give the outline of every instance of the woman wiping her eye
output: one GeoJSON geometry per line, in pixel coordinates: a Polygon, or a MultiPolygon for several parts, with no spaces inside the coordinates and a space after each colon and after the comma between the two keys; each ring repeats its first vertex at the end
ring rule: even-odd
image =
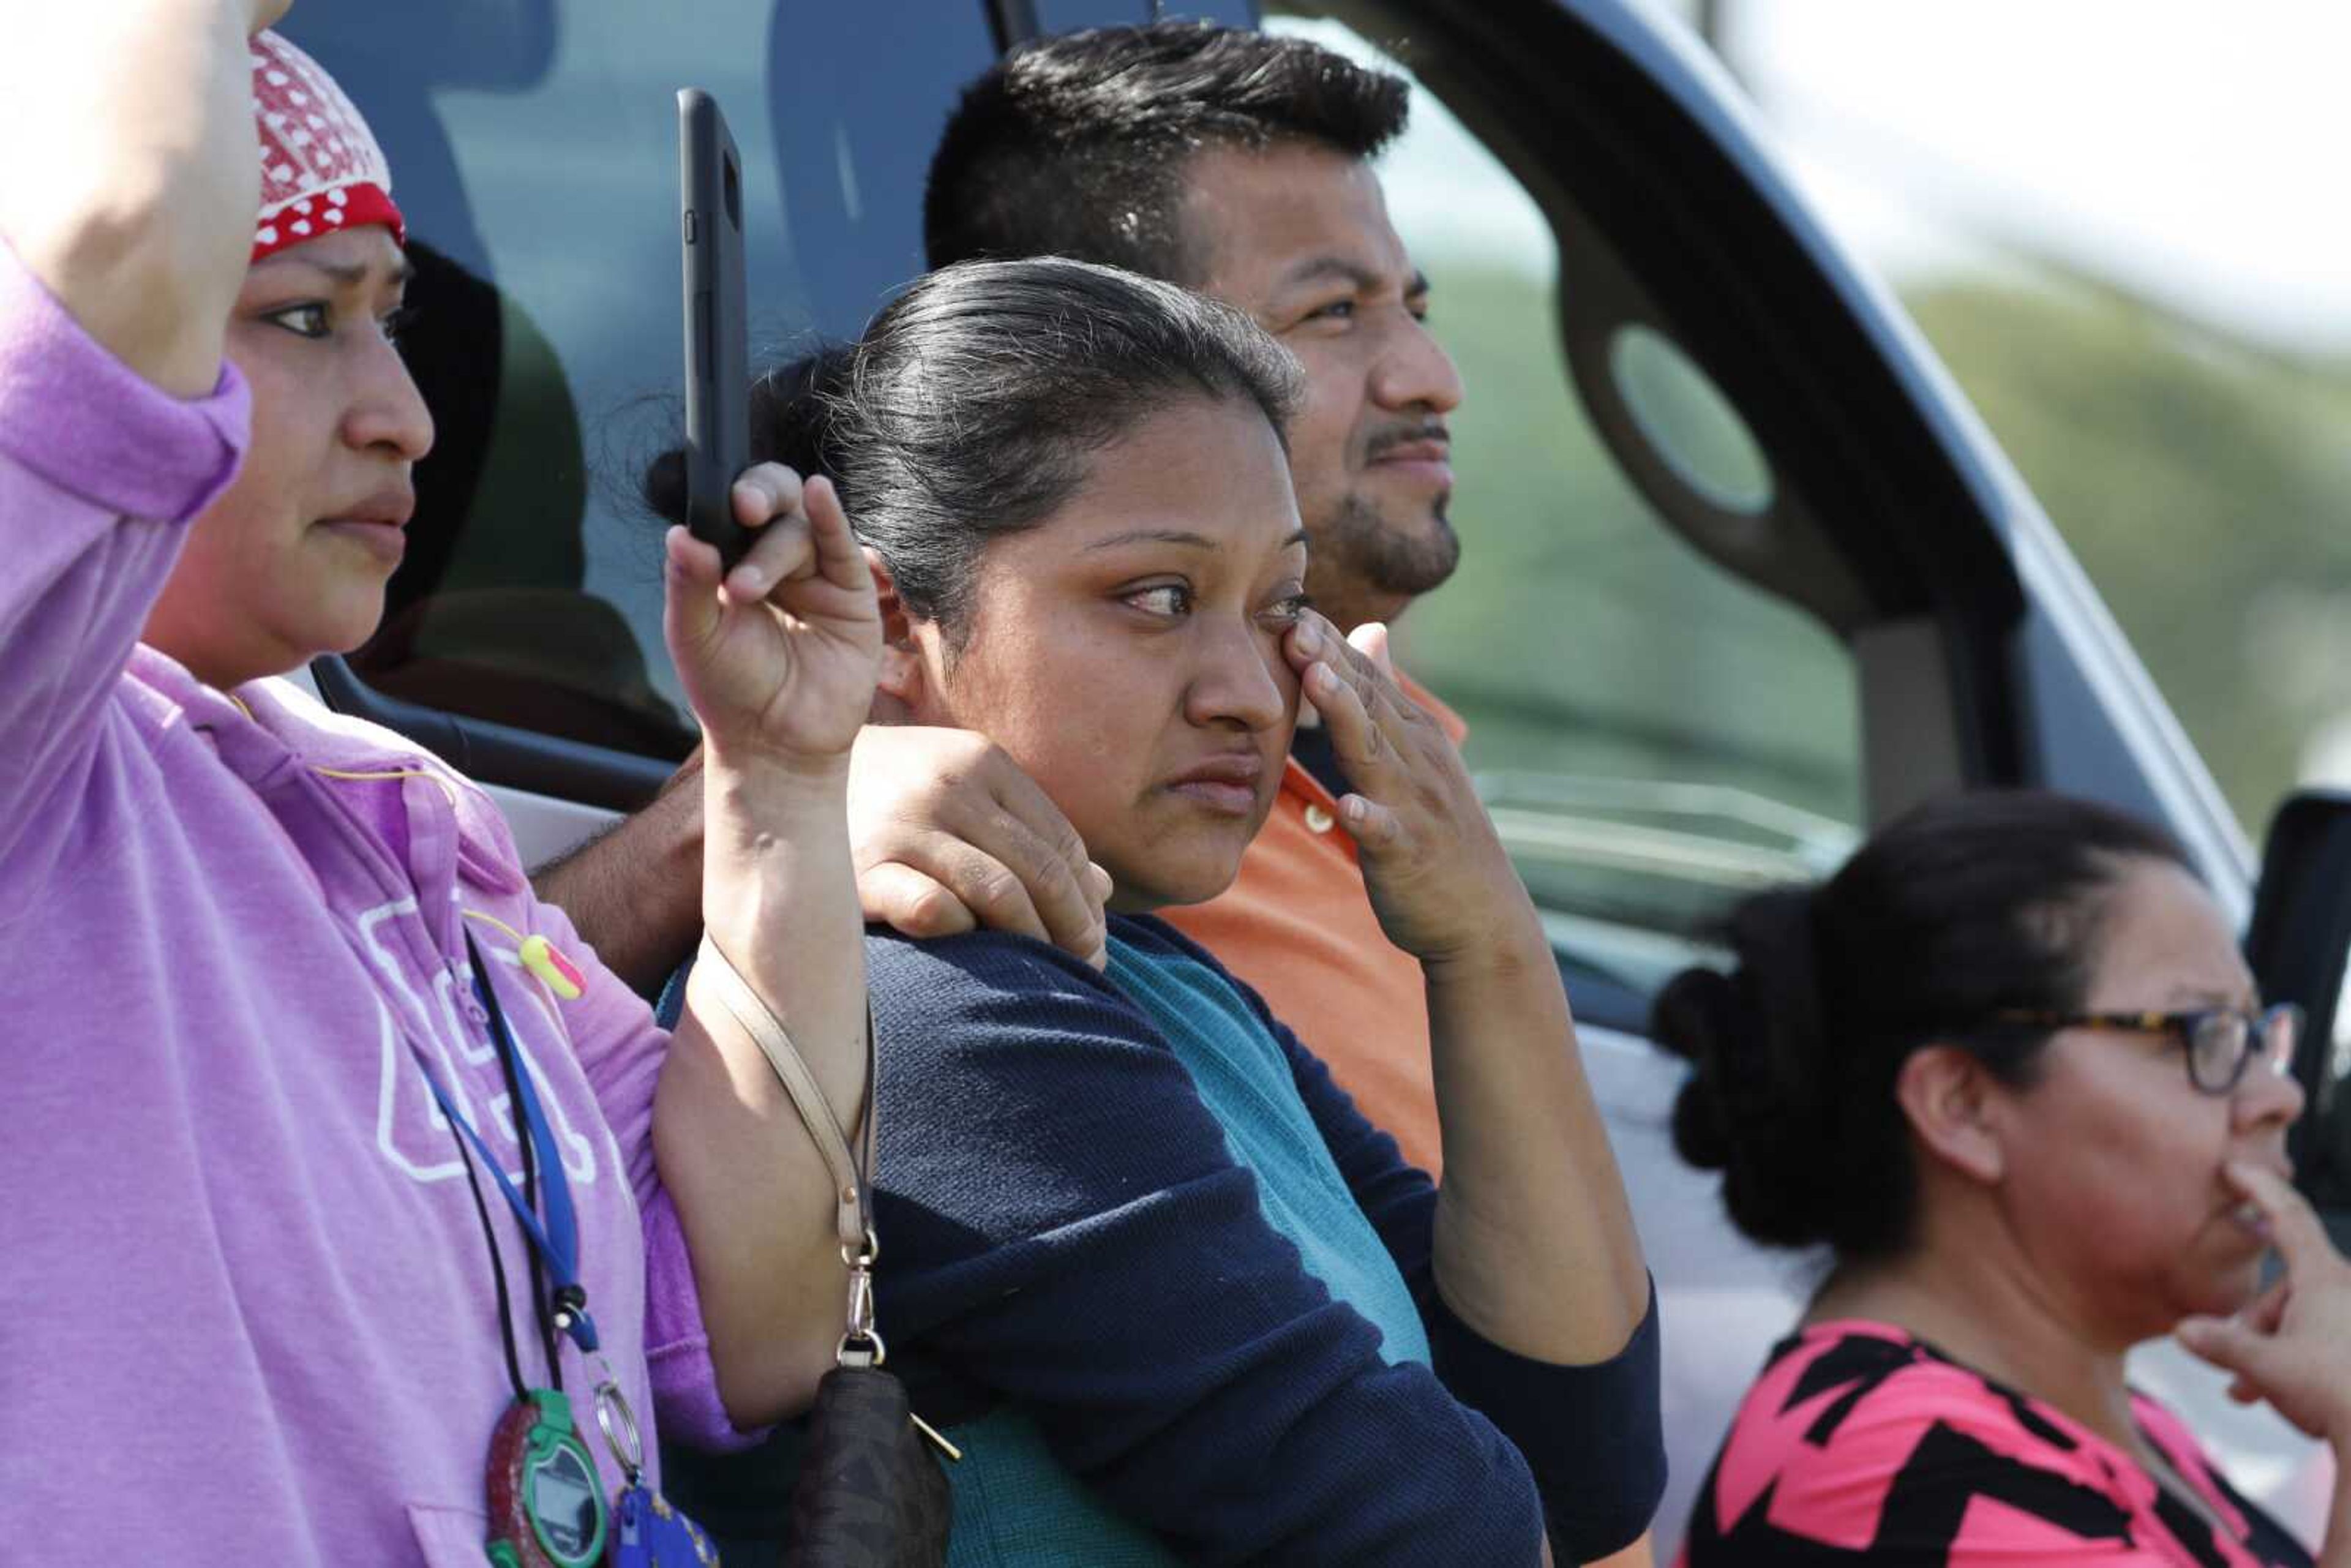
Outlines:
{"type": "MultiPolygon", "coordinates": [[[[652,1509],[658,1463],[626,1464],[626,1412],[652,1437],[733,1444],[804,1403],[831,1359],[845,1288],[828,1172],[751,1039],[702,989],[672,1040],[530,888],[494,804],[455,771],[389,733],[331,715],[278,675],[368,637],[398,561],[433,424],[394,348],[406,270],[390,173],[365,123],[316,63],[263,26],[285,8],[267,0],[117,0],[8,9],[0,28],[0,1534],[16,1548],[117,1562],[455,1563],[601,1561],[619,1509],[652,1509]]],[[[869,705],[880,632],[872,584],[830,488],[769,467],[747,475],[734,499],[759,542],[722,587],[715,553],[680,536],[669,543],[669,643],[705,732],[711,832],[704,887],[709,933],[799,1042],[844,1124],[864,1112],[863,969],[842,814],[846,748],[869,705]]]]}
{"type": "MultiPolygon", "coordinates": [[[[977,731],[1004,749],[1062,811],[1114,883],[1105,971],[1020,936],[868,936],[882,1051],[879,1312],[916,1408],[956,1439],[956,1563],[1535,1564],[1556,1541],[1620,1546],[1641,1531],[1660,1485],[1655,1322],[1630,1302],[1631,1340],[1585,1354],[1560,1325],[1561,1279],[1609,1263],[1643,1279],[1630,1224],[1586,1228],[1559,1217],[1562,1192],[1616,1189],[1548,945],[1448,739],[1303,601],[1307,559],[1283,444],[1298,378],[1289,356],[1242,315],[1173,287],[1071,261],[962,265],[918,281],[846,352],[769,386],[755,411],[755,446],[834,476],[875,561],[887,630],[880,687],[890,717],[977,731]],[[1406,1164],[1255,996],[1150,912],[1222,891],[1273,801],[1302,690],[1320,708],[1357,789],[1342,805],[1386,929],[1426,973],[1447,1157],[1443,1191],[1406,1164]]],[[[679,1483],[734,1499],[776,1486],[758,1456],[679,1483]]]]}

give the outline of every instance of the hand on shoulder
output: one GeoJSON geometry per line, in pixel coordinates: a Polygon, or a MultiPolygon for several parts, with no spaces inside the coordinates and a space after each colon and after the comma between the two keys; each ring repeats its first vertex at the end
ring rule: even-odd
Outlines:
{"type": "Polygon", "coordinates": [[[1061,810],[1003,749],[976,732],[931,727],[869,725],[861,734],[852,751],[849,789],[850,830],[864,915],[914,938],[931,938],[987,927],[1048,941],[1098,968],[1106,961],[1105,904],[1111,883],[1061,810]]]}

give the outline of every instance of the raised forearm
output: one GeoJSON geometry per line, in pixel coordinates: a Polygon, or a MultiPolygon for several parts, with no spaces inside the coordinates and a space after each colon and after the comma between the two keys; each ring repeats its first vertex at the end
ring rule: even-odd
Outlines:
{"type": "MultiPolygon", "coordinates": [[[[758,1045],[718,999],[714,979],[697,966],[661,1082],[654,1133],[662,1172],[688,1239],[721,1395],[738,1425],[757,1425],[805,1405],[841,1323],[845,1274],[837,1249],[833,1185],[821,1155],[758,1045]]],[[[738,773],[714,758],[705,782],[707,825],[702,912],[710,936],[782,1025],[818,1081],[843,1129],[853,1136],[864,1113],[866,1057],[863,939],[843,825],[845,767],[832,778],[799,779],[738,773]]]]}
{"type": "Polygon", "coordinates": [[[1424,966],[1446,1169],[1435,1219],[1434,1253],[1437,1284],[1456,1313],[1496,1345],[1533,1359],[1570,1365],[1600,1363],[1623,1349],[1646,1312],[1649,1291],[1644,1261],[1616,1163],[1576,1044],[1568,1002],[1531,906],[1507,936],[1462,956],[1424,966]]]}
{"type": "MultiPolygon", "coordinates": [[[[866,1085],[866,992],[862,937],[852,858],[845,829],[847,762],[844,757],[829,772],[814,777],[733,768],[714,758],[705,779],[706,834],[702,915],[706,930],[797,1042],[845,1131],[854,1131],[862,1118],[866,1085]]],[[[755,1044],[745,1039],[739,1046],[765,1067],[755,1044]]]]}
{"type": "Polygon", "coordinates": [[[1400,692],[1378,662],[1385,629],[1358,627],[1350,641],[1310,611],[1282,644],[1324,721],[1352,789],[1340,805],[1384,933],[1424,967],[1445,1170],[1432,1234],[1436,1282],[1456,1315],[1489,1343],[1531,1361],[1584,1365],[1609,1360],[1626,1345],[1646,1312],[1646,1276],[1614,1156],[1583,1068],[1562,988],[1536,912],[1489,820],[1457,747],[1429,715],[1400,692]]]}
{"type": "Polygon", "coordinates": [[[108,5],[9,6],[0,26],[0,148],[10,152],[0,190],[0,235],[94,339],[156,386],[186,398],[210,392],[219,373],[228,317],[245,271],[258,191],[246,36],[284,8],[266,0],[115,0],[108,5]]]}
{"type": "Polygon", "coordinates": [[[606,967],[640,992],[650,995],[692,953],[701,927],[705,809],[697,760],[647,808],[532,873],[538,897],[561,907],[606,967]]]}

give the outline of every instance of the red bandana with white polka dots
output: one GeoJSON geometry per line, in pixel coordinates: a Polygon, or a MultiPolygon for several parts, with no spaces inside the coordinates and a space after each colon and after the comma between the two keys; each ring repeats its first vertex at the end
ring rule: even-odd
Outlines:
{"type": "Polygon", "coordinates": [[[277,33],[265,31],[251,39],[252,87],[262,166],[261,200],[251,256],[254,261],[336,230],[374,224],[388,225],[396,243],[404,243],[404,223],[391,195],[391,176],[384,156],[365,121],[331,78],[309,57],[277,33]]]}

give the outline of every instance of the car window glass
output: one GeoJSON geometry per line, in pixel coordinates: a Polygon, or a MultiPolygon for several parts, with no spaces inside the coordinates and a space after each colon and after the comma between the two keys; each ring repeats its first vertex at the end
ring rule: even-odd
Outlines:
{"type": "MultiPolygon", "coordinates": [[[[1641,990],[1691,956],[1735,898],[1763,884],[1823,873],[1851,847],[1862,810],[1855,669],[1844,646],[1813,618],[1720,570],[1665,527],[1601,444],[1573,390],[1557,318],[1559,239],[1523,187],[1427,90],[1415,84],[1409,129],[1380,165],[1392,216],[1432,283],[1432,328],[1459,364],[1468,397],[1451,419],[1457,486],[1450,514],[1464,544],[1456,578],[1416,604],[1396,630],[1400,662],[1470,724],[1467,752],[1520,866],[1564,950],[1641,990]]],[[[1735,411],[1671,342],[1650,334],[1616,368],[1660,451],[1733,504],[1769,497],[1771,476],[1735,411]]],[[[1303,35],[1401,74],[1404,68],[1339,22],[1269,16],[1268,26],[1303,35]]]]}
{"type": "Polygon", "coordinates": [[[1035,10],[1040,30],[1050,34],[1102,26],[1140,24],[1163,19],[1203,20],[1240,26],[1256,26],[1258,7],[1247,0],[1178,0],[1170,4],[1157,0],[1036,0],[1035,10]]]}
{"type": "Polygon", "coordinates": [[[610,6],[578,0],[429,1],[392,8],[359,0],[310,0],[289,16],[286,31],[333,72],[379,130],[411,229],[420,316],[402,343],[436,420],[436,447],[418,468],[419,510],[381,633],[352,663],[377,689],[434,707],[652,756],[682,755],[693,730],[660,641],[659,529],[635,498],[643,462],[675,438],[681,416],[676,89],[699,85],[719,99],[744,160],[754,360],[803,342],[810,330],[852,336],[877,304],[920,271],[920,180],[955,90],[994,58],[984,9],[928,0],[862,0],[854,6],[782,6],[774,0],[702,0],[692,7],[610,6]]]}

